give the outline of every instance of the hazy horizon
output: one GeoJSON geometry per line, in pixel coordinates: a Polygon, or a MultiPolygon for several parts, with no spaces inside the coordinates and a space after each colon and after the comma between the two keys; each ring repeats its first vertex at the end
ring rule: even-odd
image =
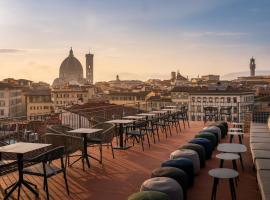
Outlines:
{"type": "Polygon", "coordinates": [[[70,47],[73,47],[74,54],[85,68],[85,54],[89,52],[94,53],[94,81],[113,80],[118,73],[122,79],[170,78],[170,72],[179,70],[182,75],[192,77],[209,74],[217,74],[222,75],[235,72],[249,71],[249,59],[254,55],[257,66],[256,70],[267,70],[269,66],[270,41],[269,37],[270,27],[270,2],[266,0],[255,1],[237,0],[228,0],[224,1],[206,0],[200,1],[192,0],[188,1],[178,0],[167,1],[157,0],[140,0],[136,1],[128,0],[103,1],[93,0],[86,1],[58,0],[37,1],[31,0],[2,0],[0,4],[0,60],[1,72],[0,79],[9,77],[30,79],[36,81],[44,81],[50,83],[58,76],[60,64],[68,55],[70,47]]]}

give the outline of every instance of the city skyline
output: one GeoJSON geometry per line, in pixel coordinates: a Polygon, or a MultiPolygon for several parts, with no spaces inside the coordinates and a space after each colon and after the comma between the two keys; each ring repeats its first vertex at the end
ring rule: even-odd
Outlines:
{"type": "Polygon", "coordinates": [[[172,1],[168,2],[162,1],[102,1],[56,1],[36,2],[32,0],[22,1],[13,0],[0,2],[0,39],[1,43],[0,52],[1,79],[9,77],[46,81],[51,84],[54,78],[58,76],[60,63],[66,56],[71,45],[74,50],[74,54],[85,68],[84,57],[89,51],[95,55],[94,64],[94,81],[115,79],[116,74],[125,75],[129,78],[139,79],[156,78],[170,78],[170,71],[179,70],[185,76],[194,77],[211,73],[221,75],[236,72],[249,70],[249,60],[253,55],[256,59],[257,70],[267,70],[269,61],[268,57],[270,41],[268,37],[270,29],[269,14],[270,3],[266,1],[235,1],[231,0],[219,2],[211,0],[199,1],[172,1]]]}

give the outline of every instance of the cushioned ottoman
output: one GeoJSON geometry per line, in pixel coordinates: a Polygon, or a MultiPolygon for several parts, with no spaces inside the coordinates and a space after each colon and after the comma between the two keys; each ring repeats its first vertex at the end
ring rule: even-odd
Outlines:
{"type": "Polygon", "coordinates": [[[211,141],[213,147],[216,147],[218,143],[218,141],[216,137],[213,133],[207,132],[203,132],[198,134],[194,137],[197,138],[205,138],[211,141]]]}
{"type": "Polygon", "coordinates": [[[204,147],[206,155],[206,160],[211,158],[212,154],[212,150],[213,150],[212,144],[208,139],[202,138],[195,138],[191,140],[190,139],[189,143],[192,143],[200,145],[203,147],[204,147]]]}
{"type": "Polygon", "coordinates": [[[186,173],[182,170],[174,167],[161,167],[153,170],[151,175],[152,179],[154,177],[168,177],[173,179],[179,183],[179,184],[182,188],[184,194],[184,198],[186,199],[186,195],[188,186],[188,177],[186,173]]]}
{"type": "Polygon", "coordinates": [[[142,192],[138,192],[133,194],[128,197],[128,200],[170,200],[170,199],[168,195],[162,192],[154,191],[140,191],[142,192]]]}
{"type": "Polygon", "coordinates": [[[161,165],[163,167],[174,167],[182,170],[187,174],[188,178],[188,180],[189,186],[193,185],[194,179],[194,168],[193,163],[190,159],[186,158],[176,158],[178,159],[168,160],[164,161],[161,165]]]}
{"type": "Polygon", "coordinates": [[[210,132],[214,134],[216,135],[214,136],[216,136],[218,141],[222,140],[221,139],[221,132],[220,128],[219,128],[215,126],[212,126],[208,127],[202,128],[204,129],[200,132],[210,132]]]}
{"type": "Polygon", "coordinates": [[[180,149],[176,150],[170,154],[170,159],[184,158],[188,158],[189,159],[193,162],[194,170],[194,174],[198,174],[200,170],[200,162],[199,157],[196,151],[189,149],[180,149]]]}
{"type": "Polygon", "coordinates": [[[201,168],[205,167],[205,160],[206,158],[205,151],[204,147],[198,144],[186,143],[188,144],[185,144],[179,147],[178,149],[190,149],[196,151],[198,153],[200,161],[200,166],[201,168]]]}
{"type": "Polygon", "coordinates": [[[145,181],[143,183],[141,186],[140,191],[157,191],[162,192],[168,195],[170,200],[184,200],[182,188],[181,187],[174,179],[166,177],[154,177],[156,178],[152,178],[145,181]]]}
{"type": "Polygon", "coordinates": [[[225,138],[226,134],[227,136],[228,129],[222,124],[218,123],[214,123],[209,126],[214,126],[218,127],[221,131],[221,134],[222,138],[225,138]]]}

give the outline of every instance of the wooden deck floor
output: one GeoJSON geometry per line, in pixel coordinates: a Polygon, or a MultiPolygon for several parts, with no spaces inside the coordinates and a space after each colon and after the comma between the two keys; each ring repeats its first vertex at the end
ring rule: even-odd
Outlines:
{"type": "MultiPolygon", "coordinates": [[[[49,180],[49,185],[50,199],[98,200],[125,200],[131,194],[139,190],[141,183],[145,180],[149,178],[152,170],[160,166],[162,161],[168,159],[170,153],[182,144],[186,143],[190,139],[204,126],[202,122],[192,122],[190,128],[184,129],[178,136],[173,130],[173,135],[167,139],[161,136],[161,141],[151,145],[150,149],[146,146],[144,153],[140,145],[136,145],[128,150],[124,151],[119,150],[115,150],[115,159],[112,158],[110,149],[104,148],[104,162],[101,166],[97,161],[91,160],[91,168],[83,171],[80,161],[76,166],[67,169],[70,192],[70,196],[67,195],[62,175],[57,175],[49,180]]],[[[255,173],[252,169],[252,162],[250,152],[248,147],[248,152],[244,154],[245,171],[240,171],[240,181],[237,190],[238,200],[256,200],[260,199],[259,192],[257,186],[255,173]]],[[[194,186],[188,190],[188,199],[193,200],[210,200],[212,185],[212,180],[207,173],[210,169],[218,167],[219,161],[215,157],[216,151],[212,159],[207,161],[206,166],[195,179],[194,186]]],[[[0,178],[0,199],[3,199],[3,189],[15,181],[17,177],[17,173],[11,173],[0,178]]],[[[222,181],[218,188],[217,199],[222,200],[230,200],[228,183],[222,181]]],[[[42,186],[43,182],[41,178],[30,176],[25,176],[26,179],[38,185],[38,189],[40,194],[40,199],[45,199],[45,193],[42,186]]],[[[21,190],[21,199],[37,199],[24,188],[21,190]]],[[[88,151],[93,154],[97,154],[95,149],[91,148],[88,151]]],[[[248,146],[248,134],[245,138],[244,143],[248,146]]],[[[17,199],[17,194],[15,191],[11,199],[17,199]]],[[[221,142],[227,142],[229,139],[225,139],[221,142]]],[[[225,166],[228,164],[225,161],[225,166]]]]}

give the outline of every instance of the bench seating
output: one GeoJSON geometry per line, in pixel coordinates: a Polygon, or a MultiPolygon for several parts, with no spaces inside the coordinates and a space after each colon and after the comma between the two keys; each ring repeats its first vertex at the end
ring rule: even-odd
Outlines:
{"type": "Polygon", "coordinates": [[[268,119],[268,123],[251,123],[250,130],[250,145],[253,162],[255,169],[256,167],[257,173],[257,178],[262,200],[269,200],[270,198],[270,116],[268,119]]]}

